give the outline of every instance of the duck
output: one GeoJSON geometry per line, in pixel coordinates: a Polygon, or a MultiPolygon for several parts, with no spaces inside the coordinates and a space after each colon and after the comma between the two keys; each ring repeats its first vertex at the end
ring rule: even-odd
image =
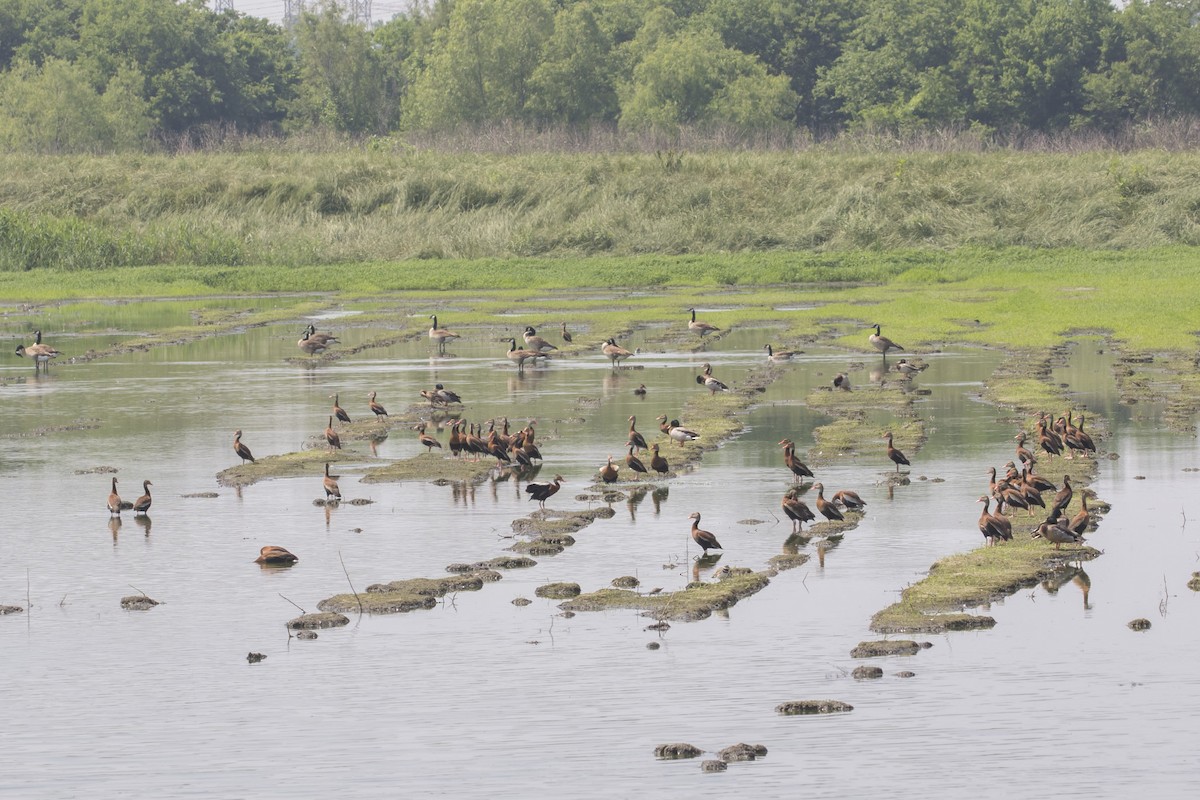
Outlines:
{"type": "Polygon", "coordinates": [[[1064,475],[1062,488],[1059,490],[1054,499],[1051,513],[1057,512],[1062,513],[1069,505],[1074,494],[1069,475],[1064,475]]]}
{"type": "Polygon", "coordinates": [[[698,433],[684,427],[680,424],[678,419],[672,419],[666,427],[667,435],[681,446],[686,442],[694,441],[701,438],[698,433]]]}
{"type": "Polygon", "coordinates": [[[1011,539],[1011,527],[1005,517],[1002,524],[989,512],[990,498],[986,495],[981,495],[977,502],[982,502],[984,506],[978,521],[978,527],[988,546],[995,544],[999,540],[1011,539]],[[1005,528],[1008,524],[1007,537],[1005,528]]]}
{"type": "Polygon", "coordinates": [[[324,432],[324,437],[331,449],[341,449],[341,445],[340,438],[336,431],[332,428],[333,417],[331,415],[328,420],[327,427],[324,432]]]}
{"type": "Polygon", "coordinates": [[[650,448],[652,454],[650,466],[654,471],[660,475],[666,475],[669,471],[669,464],[666,458],[660,455],[659,450],[659,445],[655,442],[650,448]]]}
{"type": "Polygon", "coordinates": [[[708,323],[696,320],[696,309],[690,308],[691,319],[688,325],[690,331],[698,334],[702,338],[711,333],[721,331],[719,327],[712,325],[708,323]]]}
{"type": "Polygon", "coordinates": [[[464,438],[460,434],[460,427],[461,423],[458,419],[451,422],[450,433],[448,440],[448,446],[451,453],[454,457],[459,457],[464,449],[464,438]]]}
{"type": "Polygon", "coordinates": [[[431,453],[434,447],[442,450],[442,445],[439,440],[433,436],[426,433],[426,423],[422,422],[414,426],[414,430],[418,431],[418,440],[422,446],[427,446],[427,453],[431,453]]]}
{"type": "Polygon", "coordinates": [[[995,511],[991,515],[994,522],[998,538],[1007,542],[1012,539],[1012,524],[1008,517],[1005,515],[1003,507],[1005,503],[1004,498],[998,498],[995,511]]]}
{"type": "Polygon", "coordinates": [[[818,493],[816,501],[817,509],[827,520],[834,521],[844,521],[844,516],[835,504],[825,499],[822,492],[824,488],[822,483],[815,483],[812,488],[816,489],[818,493]]]}
{"type": "Polygon", "coordinates": [[[899,373],[905,378],[910,378],[914,375],[922,371],[923,368],[909,362],[902,357],[893,367],[893,371],[899,373]]]}
{"type": "Polygon", "coordinates": [[[1096,448],[1091,436],[1083,430],[1084,420],[1084,416],[1081,412],[1078,428],[1071,423],[1069,417],[1067,421],[1067,430],[1064,440],[1067,445],[1071,450],[1080,453],[1084,458],[1090,453],[1095,454],[1096,448]]]}
{"type": "Polygon", "coordinates": [[[107,507],[110,513],[110,517],[115,516],[119,517],[122,507],[122,502],[117,489],[117,477],[113,475],[111,485],[111,490],[107,500],[107,507]]]}
{"type": "Polygon", "coordinates": [[[464,449],[476,455],[476,462],[480,456],[490,454],[487,443],[480,434],[482,433],[482,425],[468,424],[468,432],[464,440],[464,449]]]}
{"type": "Polygon", "coordinates": [[[300,350],[309,355],[316,355],[322,353],[328,349],[327,344],[319,342],[311,337],[306,329],[301,339],[296,343],[300,350]]]}
{"type": "Polygon", "coordinates": [[[435,383],[435,390],[436,396],[441,400],[443,404],[457,404],[462,405],[463,402],[460,397],[456,392],[446,389],[442,383],[435,383]]]}
{"type": "Polygon", "coordinates": [[[1016,443],[1016,453],[1018,461],[1025,465],[1033,464],[1034,458],[1033,452],[1025,447],[1027,436],[1025,431],[1018,431],[1015,437],[1016,443]]]}
{"type": "Polygon", "coordinates": [[[784,460],[785,466],[793,473],[794,478],[797,482],[803,477],[815,477],[809,468],[802,462],[794,457],[794,444],[792,440],[788,439],[784,439],[777,444],[783,448],[784,460]]]}
{"type": "Polygon", "coordinates": [[[151,506],[152,502],[151,492],[149,487],[153,485],[150,480],[143,480],[143,495],[133,502],[132,507],[136,517],[139,513],[143,515],[147,514],[151,506]]]}
{"type": "Polygon", "coordinates": [[[785,514],[793,523],[793,533],[802,531],[804,522],[815,521],[816,517],[808,505],[798,498],[796,487],[792,487],[785,494],[781,502],[781,507],[785,514]]]}
{"type": "Polygon", "coordinates": [[[428,338],[437,345],[439,352],[445,352],[446,343],[461,338],[460,335],[450,330],[438,327],[437,315],[429,315],[432,322],[431,326],[428,332],[428,338]]]}
{"type": "Polygon", "coordinates": [[[255,460],[250,449],[245,444],[241,442],[242,431],[239,429],[235,431],[233,443],[233,450],[242,460],[243,465],[247,460],[254,464],[255,460]]]}
{"type": "Polygon", "coordinates": [[[893,446],[893,435],[889,430],[884,437],[887,442],[887,455],[893,461],[896,466],[897,473],[900,465],[912,466],[904,454],[893,446]]]}
{"type": "Polygon", "coordinates": [[[565,321],[561,323],[561,336],[564,342],[570,345],[573,341],[573,338],[571,334],[568,330],[565,321]]]}
{"type": "Polygon", "coordinates": [[[851,490],[840,490],[832,496],[832,502],[836,505],[841,505],[848,511],[853,511],[861,513],[865,511],[865,501],[855,492],[851,490]]]}
{"type": "Polygon", "coordinates": [[[773,349],[772,345],[768,343],[763,346],[767,352],[769,361],[776,362],[790,361],[796,356],[802,354],[804,351],[777,351],[773,349]]]}
{"type": "Polygon", "coordinates": [[[704,555],[707,555],[707,549],[713,549],[724,550],[713,533],[699,528],[701,517],[700,512],[694,512],[688,516],[692,520],[691,535],[696,544],[701,547],[704,555]]]}
{"type": "Polygon", "coordinates": [[[260,549],[260,554],[254,563],[276,565],[288,565],[296,563],[299,558],[283,547],[275,546],[265,546],[260,549]]]}
{"type": "Polygon", "coordinates": [[[1087,507],[1087,492],[1086,490],[1081,493],[1081,510],[1075,514],[1067,524],[1067,527],[1073,532],[1080,535],[1086,532],[1087,528],[1091,521],[1089,511],[1087,507]]]}
{"type": "Polygon", "coordinates": [[[35,371],[41,366],[48,370],[50,361],[62,354],[57,349],[40,342],[41,334],[39,330],[35,334],[35,343],[28,346],[22,344],[16,347],[15,354],[19,357],[28,357],[32,359],[35,365],[35,371]]]}
{"type": "Polygon", "coordinates": [[[649,449],[646,441],[643,435],[636,430],[636,415],[631,415],[628,419],[630,425],[628,437],[628,444],[642,451],[649,449]]]}
{"type": "Polygon", "coordinates": [[[891,350],[904,350],[905,348],[888,338],[881,335],[881,325],[877,323],[869,327],[874,328],[874,333],[869,336],[869,343],[886,358],[886,353],[891,350]]]}
{"type": "Polygon", "coordinates": [[[328,333],[318,333],[314,325],[310,323],[306,330],[309,339],[321,344],[326,345],[338,342],[338,336],[328,333]]]}
{"type": "Polygon", "coordinates": [[[696,383],[705,386],[713,395],[719,391],[725,392],[729,391],[729,387],[721,381],[715,378],[712,374],[712,369],[710,364],[704,364],[702,374],[696,376],[696,383]]]}
{"type": "Polygon", "coordinates": [[[419,395],[429,402],[431,410],[436,407],[445,405],[433,390],[420,390],[419,395]]]}
{"type": "Polygon", "coordinates": [[[609,338],[602,346],[602,353],[609,358],[615,370],[621,359],[626,359],[633,356],[634,353],[616,344],[615,338],[609,338]]]}
{"type": "Polygon", "coordinates": [[[839,372],[834,378],[832,382],[834,388],[843,391],[851,391],[851,386],[849,376],[844,373],[839,372]]]}
{"type": "Polygon", "coordinates": [[[369,395],[369,408],[376,417],[384,417],[388,416],[386,409],[376,401],[377,393],[373,390],[369,395]]]}
{"type": "Polygon", "coordinates": [[[557,347],[542,337],[537,335],[535,328],[531,326],[527,326],[524,331],[523,337],[527,347],[536,351],[553,350],[557,350],[557,347]]]}
{"type": "Polygon", "coordinates": [[[351,420],[348,414],[339,404],[339,396],[337,392],[335,395],[331,396],[334,401],[332,408],[335,417],[339,420],[346,423],[350,423],[351,420]]]}
{"type": "Polygon", "coordinates": [[[608,458],[607,464],[601,468],[600,473],[601,480],[605,483],[615,483],[618,478],[618,469],[612,462],[612,458],[611,454],[608,458]]]}
{"type": "Polygon", "coordinates": [[[1037,422],[1039,446],[1046,455],[1048,460],[1052,459],[1054,455],[1061,455],[1063,443],[1056,433],[1051,430],[1047,427],[1043,411],[1043,417],[1037,422]]]}
{"type": "Polygon", "coordinates": [[[1061,544],[1082,544],[1083,539],[1082,534],[1070,529],[1066,520],[1061,518],[1052,523],[1048,521],[1042,523],[1032,530],[1030,538],[1042,538],[1054,544],[1056,550],[1061,549],[1061,544]]]}
{"type": "Polygon", "coordinates": [[[647,389],[644,383],[633,390],[634,394],[641,397],[645,397],[647,394],[647,389]]]}
{"type": "Polygon", "coordinates": [[[512,462],[512,457],[509,452],[509,445],[504,442],[493,428],[489,432],[485,441],[486,453],[497,459],[498,466],[502,466],[512,462]]]}
{"type": "Polygon", "coordinates": [[[631,442],[628,447],[628,453],[625,460],[627,465],[636,475],[647,474],[648,470],[641,460],[634,455],[634,446],[631,442]]]}
{"type": "Polygon", "coordinates": [[[526,486],[525,490],[530,496],[529,500],[538,500],[540,508],[544,509],[546,500],[560,490],[560,484],[565,481],[561,475],[555,475],[552,482],[542,484],[536,483],[531,483],[526,486]]]}
{"type": "Polygon", "coordinates": [[[501,341],[510,341],[510,347],[506,356],[518,366],[518,372],[523,372],[523,365],[526,360],[542,357],[546,356],[538,350],[520,349],[516,347],[516,341],[514,337],[509,337],[501,341]]]}
{"type": "Polygon", "coordinates": [[[323,485],[327,501],[332,497],[339,501],[342,497],[337,480],[338,476],[334,476],[330,474],[330,465],[327,461],[324,466],[324,472],[323,485]]]}

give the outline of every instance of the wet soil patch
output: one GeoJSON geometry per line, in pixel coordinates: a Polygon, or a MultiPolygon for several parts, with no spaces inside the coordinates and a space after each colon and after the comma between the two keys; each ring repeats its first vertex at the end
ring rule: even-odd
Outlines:
{"type": "Polygon", "coordinates": [[[707,618],[716,610],[730,607],[742,599],[760,591],[770,583],[769,573],[748,571],[741,574],[734,574],[716,583],[691,582],[682,590],[649,595],[623,589],[607,588],[584,594],[560,604],[561,609],[575,611],[600,611],[618,609],[638,609],[644,611],[643,615],[662,620],[695,621],[707,618]]]}
{"type": "Polygon", "coordinates": [[[147,611],[161,603],[145,595],[136,595],[123,597],[120,602],[121,607],[127,610],[140,611],[147,611]]]}
{"type": "Polygon", "coordinates": [[[717,754],[721,761],[726,762],[734,762],[753,761],[765,757],[768,751],[766,747],[760,744],[752,745],[744,743],[740,743],[721,749],[717,754]]]}
{"type": "Polygon", "coordinates": [[[687,743],[673,743],[671,744],[662,744],[655,747],[654,752],[655,757],[661,759],[683,759],[694,758],[704,753],[703,750],[687,743]]]}
{"type": "Polygon", "coordinates": [[[832,700],[803,700],[799,701],[789,701],[778,705],[775,709],[776,713],[784,715],[811,715],[849,712],[853,710],[853,706],[842,701],[832,700]]]}
{"type": "Polygon", "coordinates": [[[850,654],[852,658],[865,658],[900,655],[905,656],[911,656],[917,654],[923,648],[917,642],[910,640],[884,640],[882,641],[862,642],[853,649],[850,654]]]}
{"type": "Polygon", "coordinates": [[[416,578],[369,585],[364,594],[340,594],[320,601],[317,607],[323,611],[348,613],[360,610],[367,613],[380,614],[403,613],[434,608],[437,604],[437,599],[451,593],[466,591],[477,591],[483,588],[485,581],[479,576],[468,574],[437,578],[416,578]]]}
{"type": "Polygon", "coordinates": [[[24,612],[23,607],[18,606],[0,605],[0,616],[22,613],[24,612]]]}
{"type": "Polygon", "coordinates": [[[850,675],[856,680],[870,680],[882,678],[884,674],[882,668],[874,666],[861,666],[855,668],[850,675]]]}
{"type": "Polygon", "coordinates": [[[288,622],[287,627],[293,630],[303,630],[324,629],[344,626],[349,623],[349,618],[339,613],[326,612],[324,613],[307,613],[288,622]]]}
{"type": "Polygon", "coordinates": [[[537,587],[535,590],[535,596],[551,599],[571,599],[579,596],[581,592],[580,586],[576,583],[558,582],[537,587]]]}

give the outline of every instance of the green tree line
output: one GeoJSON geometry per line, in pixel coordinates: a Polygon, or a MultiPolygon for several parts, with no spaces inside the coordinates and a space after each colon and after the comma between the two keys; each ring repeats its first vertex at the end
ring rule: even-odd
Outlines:
{"type": "Polygon", "coordinates": [[[0,148],[12,151],[103,152],[153,147],[156,142],[196,140],[209,130],[280,135],[315,129],[354,135],[383,135],[405,130],[440,131],[502,122],[536,126],[615,126],[623,131],[729,128],[750,132],[803,131],[819,137],[847,130],[919,131],[950,126],[993,132],[1105,129],[1155,118],[1200,116],[1200,0],[1131,0],[1118,8],[1106,0],[431,0],[370,28],[350,21],[335,1],[312,3],[290,29],[235,12],[214,13],[202,0],[6,0],[0,4],[0,148]]]}

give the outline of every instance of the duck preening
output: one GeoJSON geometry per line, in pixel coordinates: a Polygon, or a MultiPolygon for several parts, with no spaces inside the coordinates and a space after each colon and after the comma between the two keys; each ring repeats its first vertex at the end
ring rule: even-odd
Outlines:
{"type": "Polygon", "coordinates": [[[849,490],[840,490],[832,496],[832,502],[836,505],[841,505],[845,510],[857,512],[861,513],[865,511],[865,502],[856,492],[849,490]]]}
{"type": "Polygon", "coordinates": [[[148,480],[143,480],[143,495],[134,501],[132,508],[136,516],[140,514],[143,515],[147,514],[152,504],[151,492],[149,487],[153,484],[148,480]]]}
{"type": "Polygon", "coordinates": [[[298,561],[298,557],[282,547],[276,546],[265,546],[260,549],[260,556],[254,561],[259,564],[282,565],[288,565],[293,564],[298,561]]]}
{"type": "Polygon", "coordinates": [[[518,366],[518,372],[523,372],[523,365],[526,360],[534,359],[536,364],[536,357],[546,358],[547,356],[539,350],[524,349],[518,348],[514,337],[509,337],[502,340],[510,342],[510,347],[506,356],[518,366]]]}
{"type": "Polygon", "coordinates": [[[849,377],[844,373],[839,373],[833,378],[833,388],[844,391],[851,391],[851,386],[849,377]]]}
{"type": "Polygon", "coordinates": [[[634,353],[616,344],[615,338],[609,338],[602,346],[602,353],[609,358],[612,363],[614,370],[619,364],[620,360],[630,358],[634,353]]]}
{"type": "Polygon", "coordinates": [[[618,478],[618,468],[612,462],[612,456],[610,455],[605,466],[600,469],[600,477],[604,483],[615,483],[618,478]]]}
{"type": "Polygon", "coordinates": [[[886,358],[886,353],[890,350],[904,350],[905,348],[888,338],[881,335],[881,325],[877,323],[869,327],[874,328],[874,333],[869,336],[869,343],[886,358]]]}
{"type": "Polygon", "coordinates": [[[323,485],[327,501],[330,497],[339,501],[342,497],[337,480],[338,476],[334,476],[330,474],[330,465],[327,461],[324,466],[324,472],[323,485]]]}
{"type": "Polygon", "coordinates": [[[691,319],[688,326],[690,331],[698,334],[702,338],[711,333],[721,331],[720,327],[704,322],[696,320],[696,310],[692,307],[689,311],[691,315],[691,319]]]}
{"type": "Polygon", "coordinates": [[[804,522],[812,522],[817,518],[808,505],[798,498],[798,487],[792,487],[785,494],[781,502],[781,507],[785,514],[793,523],[793,533],[802,531],[804,522]]]}
{"type": "Polygon", "coordinates": [[[524,331],[523,337],[527,348],[538,351],[551,350],[557,350],[557,347],[537,334],[535,328],[531,326],[527,326],[524,331]]]}
{"type": "Polygon", "coordinates": [[[706,555],[708,549],[713,549],[724,550],[713,533],[699,528],[701,517],[700,512],[694,512],[688,516],[692,520],[691,535],[693,539],[702,549],[704,555],[706,555]]]}
{"type": "Polygon", "coordinates": [[[114,475],[111,482],[111,490],[107,500],[107,507],[111,516],[119,516],[122,508],[122,502],[117,489],[117,479],[114,475]]]}
{"type": "Polygon", "coordinates": [[[384,417],[388,416],[386,409],[380,404],[376,402],[377,393],[373,391],[369,395],[369,408],[376,417],[384,417]]]}
{"type": "Polygon", "coordinates": [[[778,443],[783,449],[785,466],[793,473],[794,479],[798,482],[803,477],[815,477],[809,468],[794,455],[794,443],[789,439],[784,439],[778,443]]]}
{"type": "Polygon", "coordinates": [[[885,434],[885,439],[887,443],[887,454],[890,460],[892,460],[896,466],[897,473],[900,465],[912,466],[904,454],[893,446],[893,435],[890,431],[885,434]]]}
{"type": "Polygon", "coordinates": [[[243,465],[247,460],[254,464],[255,460],[250,450],[245,444],[241,442],[242,431],[239,429],[235,431],[233,443],[233,450],[242,460],[243,465]]]}
{"type": "Polygon", "coordinates": [[[339,404],[339,396],[336,392],[334,396],[330,396],[334,401],[332,408],[335,417],[339,420],[346,423],[350,423],[351,420],[348,414],[339,404]]]}
{"type": "Polygon", "coordinates": [[[1083,539],[1082,534],[1071,529],[1066,518],[1059,518],[1053,522],[1046,520],[1031,531],[1031,538],[1042,538],[1054,544],[1056,550],[1061,549],[1061,544],[1082,544],[1083,539]]]}
{"type": "Polygon", "coordinates": [[[794,357],[803,353],[803,351],[777,351],[773,349],[772,345],[768,343],[764,347],[768,354],[768,360],[775,362],[791,361],[794,357]]]}
{"type": "Polygon", "coordinates": [[[428,333],[428,338],[436,344],[439,352],[445,352],[446,343],[461,338],[459,334],[447,329],[438,327],[437,315],[429,315],[432,323],[428,333]]]}
{"type": "Polygon", "coordinates": [[[529,500],[537,500],[540,507],[544,509],[546,500],[559,491],[560,485],[564,480],[561,475],[556,475],[552,482],[542,484],[536,483],[531,483],[526,486],[525,490],[530,496],[529,500]]]}

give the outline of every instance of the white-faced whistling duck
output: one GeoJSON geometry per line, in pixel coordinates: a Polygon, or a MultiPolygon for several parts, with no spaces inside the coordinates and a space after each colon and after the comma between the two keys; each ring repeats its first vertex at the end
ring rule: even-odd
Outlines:
{"type": "Polygon", "coordinates": [[[636,416],[632,415],[627,419],[630,423],[628,442],[630,446],[636,447],[639,451],[648,449],[647,443],[642,434],[636,430],[636,416]]]}
{"type": "Polygon", "coordinates": [[[298,561],[298,557],[282,547],[276,546],[265,546],[260,549],[260,554],[254,563],[277,565],[289,565],[298,561]]]}
{"type": "Polygon", "coordinates": [[[330,466],[327,461],[324,466],[324,472],[323,485],[327,500],[332,497],[340,500],[342,496],[337,481],[338,476],[331,475],[329,470],[330,466]]]}
{"type": "Polygon", "coordinates": [[[696,320],[696,312],[694,308],[689,309],[691,317],[688,327],[691,332],[699,334],[701,338],[713,332],[717,332],[721,330],[719,327],[708,323],[696,320]]]}
{"type": "Polygon", "coordinates": [[[647,394],[647,389],[645,384],[640,384],[637,388],[633,390],[633,393],[638,396],[645,397],[647,394]]]}
{"type": "Polygon", "coordinates": [[[536,364],[536,358],[540,357],[544,358],[546,357],[541,351],[528,349],[521,349],[517,348],[515,338],[509,337],[502,341],[510,341],[510,347],[506,355],[508,359],[514,362],[518,368],[518,372],[523,372],[523,365],[526,360],[534,359],[536,364]]]}
{"type": "Polygon", "coordinates": [[[810,508],[801,500],[797,496],[797,490],[794,486],[786,492],[781,502],[781,507],[787,517],[793,521],[793,533],[803,531],[803,523],[815,521],[816,517],[810,508]]]}
{"type": "Polygon", "coordinates": [[[573,340],[571,333],[567,330],[566,323],[562,321],[561,326],[561,336],[565,343],[571,344],[573,340]]]}
{"type": "Polygon", "coordinates": [[[884,437],[887,442],[887,454],[890,460],[892,460],[896,466],[897,473],[900,465],[912,466],[904,454],[893,446],[893,433],[887,432],[884,437]]]}
{"type": "Polygon", "coordinates": [[[1060,513],[1064,512],[1069,505],[1073,497],[1073,488],[1070,483],[1070,479],[1069,475],[1064,475],[1063,483],[1062,487],[1055,496],[1052,509],[1060,513]]]}
{"type": "Polygon", "coordinates": [[[693,512],[688,518],[692,520],[691,535],[693,539],[702,549],[704,555],[706,555],[708,549],[713,549],[724,550],[713,533],[699,528],[701,517],[700,512],[693,512]]]}
{"type": "Polygon", "coordinates": [[[615,483],[618,478],[618,468],[612,462],[612,456],[610,455],[605,466],[601,468],[600,473],[601,480],[605,483],[615,483]]]}
{"type": "Polygon", "coordinates": [[[631,442],[628,447],[628,453],[625,460],[628,467],[635,473],[635,477],[641,474],[647,474],[648,470],[641,460],[634,455],[634,446],[631,442]]]}
{"type": "Polygon", "coordinates": [[[1048,521],[1040,524],[1032,531],[1031,538],[1042,538],[1054,544],[1056,550],[1061,549],[1061,544],[1081,544],[1083,540],[1082,534],[1070,529],[1066,520],[1061,518],[1053,523],[1048,521]]]}
{"type": "Polygon", "coordinates": [[[432,323],[428,333],[429,339],[437,345],[439,352],[444,352],[446,344],[450,341],[461,338],[459,334],[444,328],[438,328],[437,315],[430,315],[432,323]]]}
{"type": "Polygon", "coordinates": [[[886,357],[886,353],[890,350],[904,350],[904,348],[890,339],[881,335],[879,323],[871,326],[875,332],[869,336],[869,341],[872,346],[886,357]]]}
{"type": "Polygon", "coordinates": [[[544,509],[546,500],[559,491],[560,485],[564,480],[561,475],[556,475],[552,482],[543,484],[535,483],[531,483],[526,486],[525,490],[530,496],[529,500],[537,500],[540,507],[544,509]]]}
{"type": "Polygon", "coordinates": [[[455,392],[446,389],[440,382],[435,385],[435,390],[437,397],[441,399],[444,404],[462,404],[461,397],[455,392]]]}
{"type": "Polygon", "coordinates": [[[610,338],[602,345],[602,351],[605,356],[609,358],[615,370],[621,359],[626,359],[635,355],[632,352],[616,344],[615,338],[610,338]]]}
{"type": "Polygon", "coordinates": [[[652,456],[650,465],[652,469],[660,475],[666,475],[669,471],[669,464],[666,458],[660,455],[658,443],[654,443],[651,447],[652,456]]]}
{"type": "Polygon", "coordinates": [[[526,326],[523,336],[527,348],[539,351],[550,350],[557,350],[557,347],[537,334],[535,328],[531,326],[526,326]]]}
{"type": "Polygon", "coordinates": [[[830,521],[844,521],[844,516],[835,504],[825,499],[823,495],[823,483],[815,483],[812,488],[816,489],[818,493],[816,500],[817,510],[830,521]]]}
{"type": "Polygon", "coordinates": [[[148,480],[144,480],[143,485],[144,494],[134,501],[133,508],[135,515],[142,514],[147,514],[151,506],[152,502],[151,492],[149,487],[153,484],[148,480]]]}
{"type": "Polygon", "coordinates": [[[122,506],[122,502],[117,490],[117,479],[115,475],[112,479],[110,494],[107,499],[107,507],[110,512],[110,516],[114,515],[119,516],[122,506]]]}
{"type": "Polygon", "coordinates": [[[832,502],[836,505],[842,505],[847,511],[864,512],[866,503],[856,492],[849,490],[840,490],[832,496],[832,502]]]}
{"type": "Polygon", "coordinates": [[[783,449],[785,466],[793,473],[794,478],[797,482],[803,477],[815,477],[809,468],[794,455],[794,443],[789,439],[784,439],[778,443],[783,449]]]}
{"type": "Polygon", "coordinates": [[[772,345],[768,343],[764,347],[768,354],[768,360],[775,362],[780,362],[792,360],[796,355],[800,355],[804,351],[777,351],[773,349],[772,345]]]}
{"type": "Polygon", "coordinates": [[[247,460],[254,464],[255,460],[250,449],[245,444],[241,442],[242,431],[239,429],[235,431],[233,443],[233,451],[241,458],[243,465],[247,460]]]}
{"type": "Polygon", "coordinates": [[[350,423],[351,420],[348,414],[339,404],[339,396],[337,392],[335,395],[331,396],[334,401],[332,408],[335,417],[339,420],[346,423],[350,423]]]}
{"type": "Polygon", "coordinates": [[[318,333],[314,325],[310,323],[307,328],[307,332],[309,339],[321,344],[326,345],[338,342],[338,336],[328,333],[318,333]]]}
{"type": "Polygon", "coordinates": [[[385,417],[389,415],[382,405],[376,402],[376,392],[372,391],[369,395],[369,408],[376,417],[384,416],[385,417]]]}
{"type": "Polygon", "coordinates": [[[336,431],[332,428],[333,417],[331,415],[328,420],[327,427],[324,432],[324,437],[331,449],[341,449],[341,445],[340,438],[336,431]]]}
{"type": "Polygon", "coordinates": [[[439,440],[433,436],[426,433],[426,423],[422,422],[413,427],[418,433],[418,439],[420,444],[427,447],[427,453],[431,453],[434,447],[442,450],[442,445],[439,440]]]}
{"type": "Polygon", "coordinates": [[[323,352],[329,348],[325,343],[321,343],[310,337],[310,333],[306,330],[301,339],[297,342],[297,346],[305,353],[309,355],[315,355],[323,352]]]}
{"type": "Polygon", "coordinates": [[[674,419],[669,423],[668,430],[668,436],[677,442],[681,446],[686,442],[694,441],[702,437],[696,432],[686,428],[680,424],[678,419],[674,419]]]}
{"type": "Polygon", "coordinates": [[[849,377],[844,373],[838,373],[833,380],[833,388],[844,391],[851,391],[851,386],[849,377]]]}

